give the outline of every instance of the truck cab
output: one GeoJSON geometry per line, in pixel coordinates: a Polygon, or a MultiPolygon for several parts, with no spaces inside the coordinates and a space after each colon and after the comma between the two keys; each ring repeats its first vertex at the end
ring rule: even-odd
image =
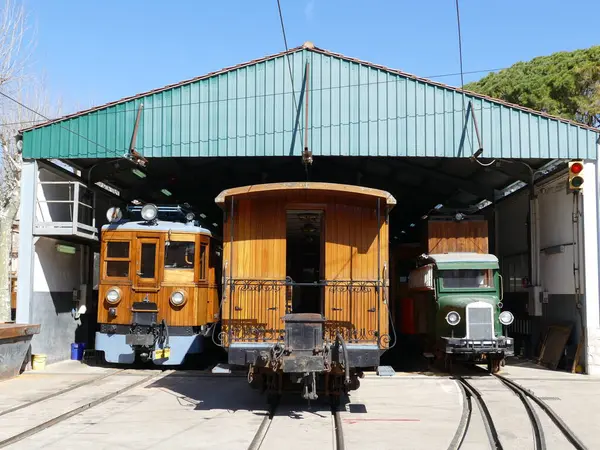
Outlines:
{"type": "Polygon", "coordinates": [[[414,290],[429,291],[431,325],[429,333],[436,344],[436,352],[443,355],[447,363],[457,359],[476,363],[487,362],[490,372],[497,372],[505,356],[514,355],[514,340],[506,336],[506,327],[513,322],[514,316],[508,311],[502,311],[502,281],[497,257],[491,254],[467,253],[457,252],[451,253],[422,255],[419,259],[419,267],[409,275],[409,287],[414,290]]]}

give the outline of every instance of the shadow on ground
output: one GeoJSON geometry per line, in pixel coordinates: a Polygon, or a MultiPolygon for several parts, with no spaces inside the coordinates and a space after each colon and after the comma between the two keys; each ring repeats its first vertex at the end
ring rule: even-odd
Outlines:
{"type": "MultiPolygon", "coordinates": [[[[266,415],[270,409],[266,394],[254,389],[249,386],[245,377],[233,376],[195,376],[189,373],[181,373],[175,372],[164,377],[147,386],[146,389],[157,389],[176,397],[179,402],[189,406],[193,405],[195,410],[226,410],[231,412],[242,411],[248,411],[260,416],[266,415]]],[[[284,393],[279,399],[274,416],[287,416],[293,419],[303,420],[307,415],[331,416],[331,404],[328,398],[321,396],[317,400],[309,401],[303,399],[299,393],[284,393]]],[[[363,414],[367,412],[366,404],[352,403],[348,397],[344,396],[337,408],[352,413],[358,413],[363,414]]]]}

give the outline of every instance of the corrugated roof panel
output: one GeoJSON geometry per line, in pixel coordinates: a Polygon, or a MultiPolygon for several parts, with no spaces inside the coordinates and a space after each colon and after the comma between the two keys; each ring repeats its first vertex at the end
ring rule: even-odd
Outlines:
{"type": "Polygon", "coordinates": [[[576,124],[502,102],[473,94],[386,68],[320,50],[294,49],[288,55],[294,78],[294,96],[286,58],[282,54],[236,67],[99,108],[24,132],[24,156],[30,158],[108,158],[121,156],[128,150],[139,104],[144,103],[135,149],[147,157],[264,156],[300,155],[303,147],[306,106],[304,64],[309,63],[308,113],[309,119],[308,142],[314,155],[468,157],[479,148],[473,117],[477,119],[485,156],[511,158],[597,158],[598,133],[576,124]]]}

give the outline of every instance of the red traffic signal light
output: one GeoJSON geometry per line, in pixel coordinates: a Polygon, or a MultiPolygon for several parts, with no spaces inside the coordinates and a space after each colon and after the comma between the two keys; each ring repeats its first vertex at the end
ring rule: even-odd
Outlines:
{"type": "Polygon", "coordinates": [[[579,162],[573,162],[570,168],[570,171],[574,174],[579,174],[583,169],[583,165],[579,162]]]}
{"type": "Polygon", "coordinates": [[[570,161],[569,164],[569,170],[568,181],[570,190],[578,191],[582,189],[582,185],[584,182],[583,171],[584,167],[582,161],[570,161]]]}

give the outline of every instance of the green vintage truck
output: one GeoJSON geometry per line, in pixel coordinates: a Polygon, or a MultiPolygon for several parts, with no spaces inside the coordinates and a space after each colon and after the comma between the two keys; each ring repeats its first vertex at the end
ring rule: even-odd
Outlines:
{"type": "Polygon", "coordinates": [[[457,360],[478,363],[487,363],[489,372],[495,373],[499,370],[505,357],[514,355],[514,340],[506,336],[505,328],[513,322],[514,316],[508,311],[502,311],[502,278],[499,272],[499,265],[497,257],[491,254],[456,252],[457,253],[425,254],[418,258],[417,268],[410,272],[408,283],[411,294],[415,299],[415,320],[420,334],[425,341],[426,356],[444,361],[446,370],[452,371],[452,363],[457,360]]]}

